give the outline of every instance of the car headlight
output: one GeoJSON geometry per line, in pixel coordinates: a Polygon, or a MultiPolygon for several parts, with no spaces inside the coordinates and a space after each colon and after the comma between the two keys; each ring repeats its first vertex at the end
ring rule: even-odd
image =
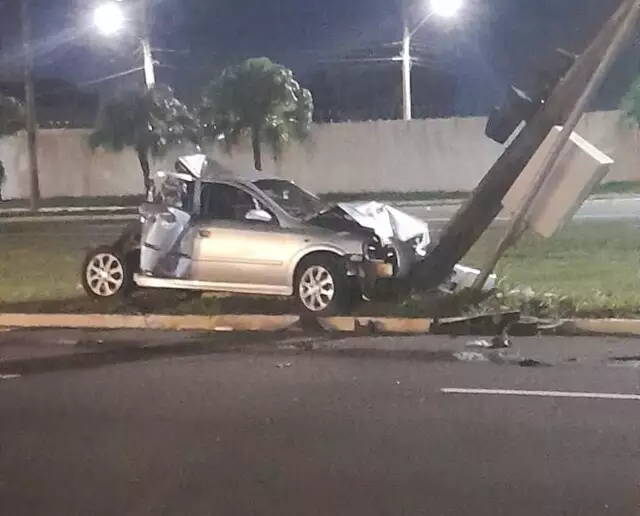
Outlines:
{"type": "Polygon", "coordinates": [[[363,242],[363,249],[362,254],[366,260],[380,259],[381,249],[382,248],[380,240],[376,235],[370,239],[363,242]]]}
{"type": "Polygon", "coordinates": [[[427,255],[427,251],[429,244],[429,239],[428,234],[424,234],[416,237],[410,242],[416,254],[421,257],[425,257],[427,255]]]}

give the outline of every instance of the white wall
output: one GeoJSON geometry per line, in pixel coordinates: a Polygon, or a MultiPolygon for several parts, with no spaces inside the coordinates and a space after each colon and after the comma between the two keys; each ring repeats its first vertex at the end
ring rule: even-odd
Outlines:
{"type": "MultiPolygon", "coordinates": [[[[295,180],[315,192],[446,191],[473,189],[502,151],[502,147],[484,136],[485,117],[401,121],[382,121],[315,125],[308,141],[290,146],[279,162],[272,162],[265,148],[264,164],[267,173],[295,180]]],[[[87,196],[136,194],[142,191],[142,180],[136,157],[131,151],[115,154],[100,150],[92,153],[87,144],[87,130],[42,130],[39,135],[40,180],[43,196],[87,196]]],[[[640,180],[640,143],[637,131],[621,123],[619,111],[591,113],[585,116],[577,132],[616,160],[608,180],[640,180]]],[[[4,161],[8,176],[4,191],[6,198],[27,197],[29,185],[24,135],[0,140],[0,159],[4,161]]],[[[219,150],[215,155],[224,165],[239,173],[253,171],[253,162],[249,145],[243,145],[230,156],[219,150]]],[[[155,166],[170,167],[173,159],[182,152],[177,149],[155,166]]]]}

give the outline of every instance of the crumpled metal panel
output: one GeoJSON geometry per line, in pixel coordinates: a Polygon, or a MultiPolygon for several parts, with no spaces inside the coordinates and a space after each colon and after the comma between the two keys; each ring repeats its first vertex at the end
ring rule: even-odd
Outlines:
{"type": "Polygon", "coordinates": [[[171,277],[185,279],[189,276],[191,265],[192,239],[184,238],[188,232],[191,220],[191,215],[176,208],[167,206],[164,212],[146,215],[142,230],[141,241],[140,266],[142,273],[162,277],[171,277]]]}
{"type": "Polygon", "coordinates": [[[429,226],[426,222],[419,219],[397,209],[392,206],[374,201],[364,202],[338,203],[341,208],[360,224],[375,231],[384,244],[392,243],[394,239],[403,242],[407,242],[418,237],[422,237],[421,245],[428,246],[430,242],[429,226]]]}
{"type": "Polygon", "coordinates": [[[194,154],[180,157],[178,161],[193,177],[197,178],[201,178],[206,165],[209,158],[204,154],[194,154]]]}
{"type": "MultiPolygon", "coordinates": [[[[399,267],[398,276],[403,277],[408,273],[412,265],[426,256],[427,248],[431,242],[429,227],[428,223],[387,204],[372,201],[365,202],[340,203],[339,206],[360,224],[375,231],[385,245],[392,245],[398,255],[399,267]],[[417,238],[421,239],[417,242],[412,242],[417,238]]],[[[442,286],[442,290],[456,292],[472,286],[480,271],[464,265],[457,264],[449,281],[442,286]]],[[[497,281],[497,276],[493,273],[486,282],[483,290],[487,291],[495,289],[497,281]]]]}
{"type": "MultiPolygon", "coordinates": [[[[457,292],[472,287],[476,279],[481,272],[477,269],[459,264],[454,266],[454,271],[449,281],[442,285],[442,289],[457,292]]],[[[495,274],[491,274],[487,280],[482,290],[486,292],[493,290],[497,285],[497,277],[495,274]]]]}

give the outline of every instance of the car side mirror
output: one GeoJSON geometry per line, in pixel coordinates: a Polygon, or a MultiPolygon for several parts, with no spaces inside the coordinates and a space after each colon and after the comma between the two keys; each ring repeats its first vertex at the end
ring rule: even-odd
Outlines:
{"type": "Polygon", "coordinates": [[[273,218],[267,211],[259,209],[253,209],[248,212],[245,216],[245,220],[253,222],[269,223],[272,222],[273,218]]]}

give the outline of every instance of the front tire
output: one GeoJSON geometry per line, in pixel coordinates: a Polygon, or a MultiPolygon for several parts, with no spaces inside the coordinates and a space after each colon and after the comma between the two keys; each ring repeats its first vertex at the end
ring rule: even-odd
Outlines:
{"type": "Polygon", "coordinates": [[[299,310],[304,315],[316,317],[326,317],[344,314],[348,309],[350,294],[350,288],[346,272],[337,257],[322,255],[312,255],[301,262],[297,268],[294,283],[294,292],[299,310]]]}
{"type": "Polygon", "coordinates": [[[82,268],[82,285],[85,292],[90,298],[104,300],[121,299],[129,296],[133,290],[134,286],[132,264],[118,251],[110,246],[101,246],[87,253],[82,268]]]}

